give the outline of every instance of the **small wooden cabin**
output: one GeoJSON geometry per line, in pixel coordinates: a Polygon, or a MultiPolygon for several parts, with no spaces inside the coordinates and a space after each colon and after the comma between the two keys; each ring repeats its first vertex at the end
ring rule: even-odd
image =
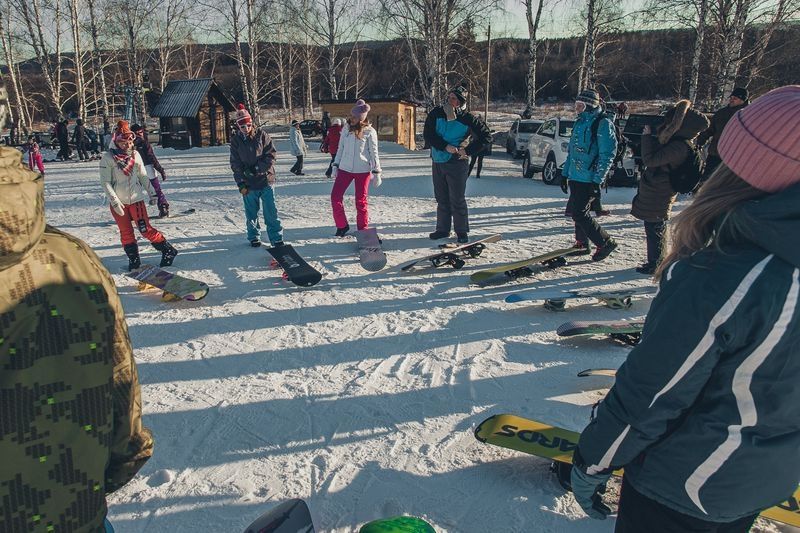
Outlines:
{"type": "MultiPolygon", "coordinates": [[[[404,146],[410,150],[415,150],[416,123],[417,117],[416,112],[417,104],[400,98],[378,99],[363,98],[371,107],[368,118],[377,132],[379,140],[391,141],[404,146]]],[[[337,118],[345,119],[350,116],[350,111],[357,100],[321,100],[320,104],[323,111],[327,111],[332,119],[337,118]]]]}
{"type": "Polygon", "coordinates": [[[150,114],[160,119],[161,143],[162,147],[185,148],[214,146],[228,143],[230,139],[230,131],[227,115],[235,109],[232,103],[222,92],[212,78],[195,79],[170,81],[150,114]]]}

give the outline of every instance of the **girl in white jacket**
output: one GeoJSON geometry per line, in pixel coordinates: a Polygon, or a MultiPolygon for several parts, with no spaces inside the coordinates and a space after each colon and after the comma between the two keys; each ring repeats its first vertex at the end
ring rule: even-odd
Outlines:
{"type": "Polygon", "coordinates": [[[351,115],[341,133],[338,150],[332,166],[332,175],[335,179],[331,195],[331,202],[337,237],[342,237],[350,230],[343,204],[343,196],[351,182],[355,181],[355,201],[357,216],[357,227],[360,231],[368,226],[368,188],[371,179],[375,180],[375,187],[381,184],[381,170],[378,152],[377,133],[367,120],[370,107],[364,100],[359,99],[351,111],[351,115]]]}
{"type": "Polygon", "coordinates": [[[109,200],[112,214],[119,228],[121,242],[129,261],[129,271],[141,267],[138,247],[131,223],[133,221],[142,235],[151,242],[154,248],[162,253],[161,266],[170,266],[178,253],[159,231],[150,225],[145,200],[149,200],[147,189],[149,179],[140,155],[134,148],[134,134],[131,130],[127,121],[120,120],[112,137],[113,146],[105,153],[100,162],[100,182],[109,200]]]}
{"type": "Polygon", "coordinates": [[[304,175],[303,171],[303,161],[307,151],[307,147],[301,131],[299,122],[296,120],[292,120],[289,131],[290,153],[296,157],[296,162],[290,169],[291,172],[297,175],[304,175]]]}

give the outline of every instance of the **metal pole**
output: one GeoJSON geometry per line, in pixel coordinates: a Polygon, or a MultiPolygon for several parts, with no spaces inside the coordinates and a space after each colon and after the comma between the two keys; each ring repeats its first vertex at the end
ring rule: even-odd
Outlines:
{"type": "Polygon", "coordinates": [[[491,24],[489,23],[487,31],[487,66],[486,71],[485,94],[484,117],[484,121],[487,122],[488,120],[488,112],[490,89],[490,80],[491,58],[491,24]]]}

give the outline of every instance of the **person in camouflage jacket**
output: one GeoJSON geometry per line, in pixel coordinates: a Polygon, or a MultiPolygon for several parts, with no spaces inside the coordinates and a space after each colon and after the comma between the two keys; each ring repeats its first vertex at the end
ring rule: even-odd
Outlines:
{"type": "Polygon", "coordinates": [[[44,223],[43,177],[24,168],[19,151],[0,147],[0,459],[0,532],[102,532],[107,511],[106,496],[126,484],[152,455],[154,443],[150,431],[142,425],[140,387],[123,311],[113,280],[96,255],[85,243],[44,223]]]}

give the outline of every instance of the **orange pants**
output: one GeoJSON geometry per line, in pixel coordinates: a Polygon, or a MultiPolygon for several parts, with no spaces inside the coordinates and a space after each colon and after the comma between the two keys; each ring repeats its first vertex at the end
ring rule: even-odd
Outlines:
{"type": "Polygon", "coordinates": [[[152,243],[159,243],[166,240],[164,236],[157,230],[150,225],[149,217],[147,211],[144,200],[136,203],[123,206],[125,211],[124,215],[120,216],[111,207],[111,212],[118,226],[120,233],[120,239],[123,246],[135,243],[136,239],[131,222],[135,223],[142,236],[152,243]]]}

